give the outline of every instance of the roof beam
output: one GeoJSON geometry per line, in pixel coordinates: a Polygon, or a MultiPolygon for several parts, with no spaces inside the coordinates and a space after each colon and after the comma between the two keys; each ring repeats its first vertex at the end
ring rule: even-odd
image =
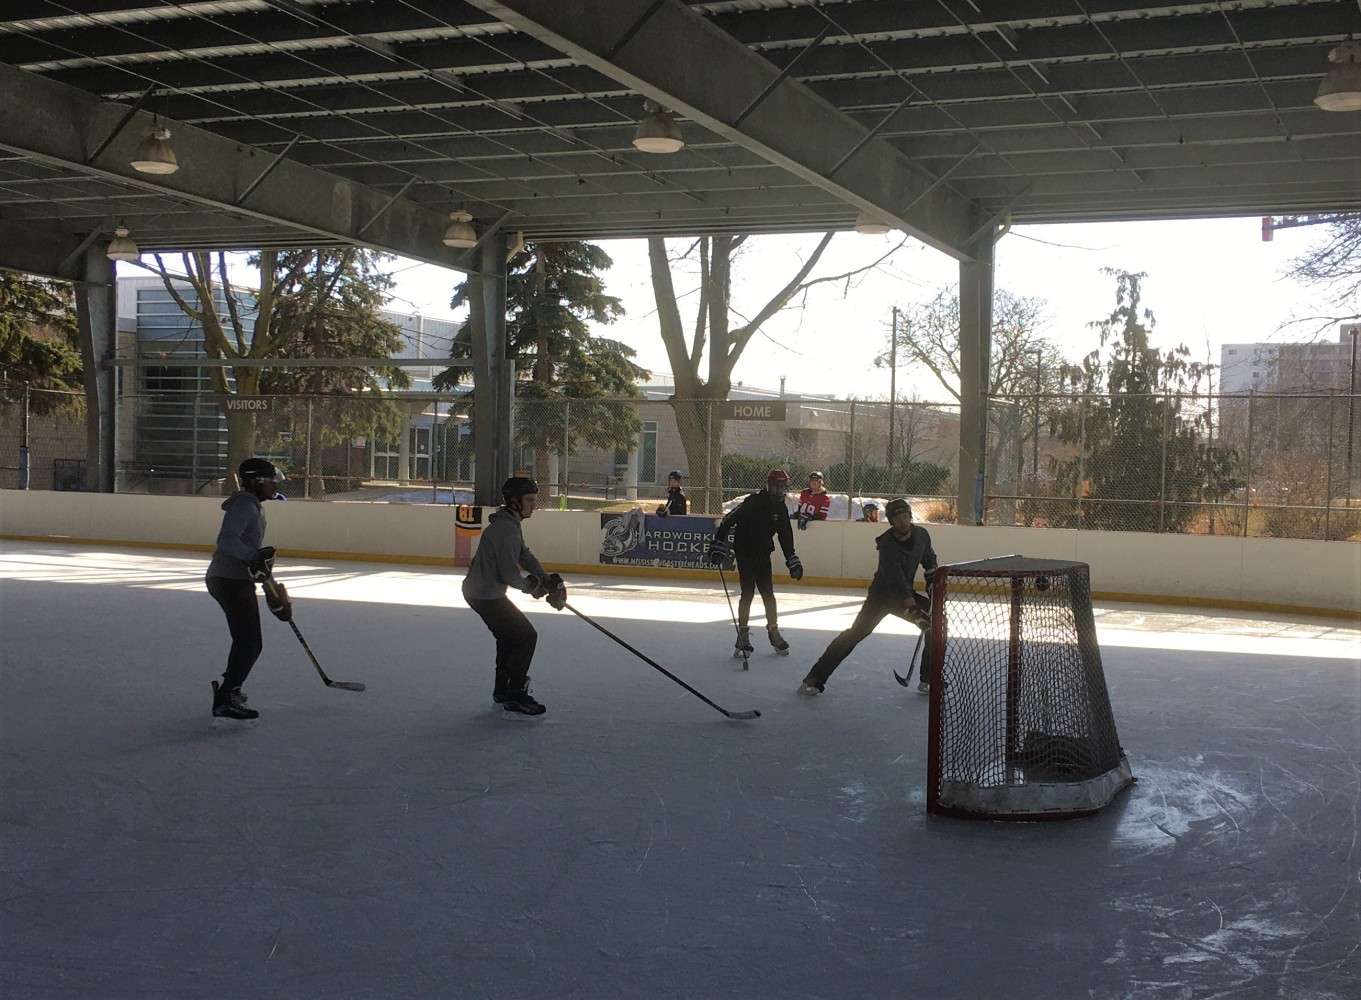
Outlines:
{"type": "Polygon", "coordinates": [[[856,121],[676,0],[586,0],[568,5],[555,0],[470,0],[471,4],[578,61],[679,113],[857,208],[886,221],[957,259],[968,259],[974,205],[951,190],[933,186],[934,178],[881,138],[870,138],[856,121]]]}
{"type": "MultiPolygon", "coordinates": [[[[181,167],[175,174],[157,177],[139,173],[129,166],[134,150],[159,120],[140,111],[119,131],[126,108],[29,73],[0,65],[0,148],[82,175],[104,179],[140,194],[159,194],[243,219],[257,219],[296,232],[296,246],[342,243],[372,248],[467,272],[473,267],[467,254],[446,248],[441,241],[448,217],[443,213],[287,159],[272,164],[269,154],[190,126],[174,125],[172,142],[181,167]]],[[[195,249],[187,245],[161,249],[195,249]]]]}

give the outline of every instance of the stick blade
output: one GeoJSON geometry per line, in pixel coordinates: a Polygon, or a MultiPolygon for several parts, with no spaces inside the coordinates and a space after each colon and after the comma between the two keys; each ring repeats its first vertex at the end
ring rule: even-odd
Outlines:
{"type": "Polygon", "coordinates": [[[892,672],[895,679],[902,687],[908,687],[910,683],[911,670],[909,672],[909,676],[905,678],[897,673],[896,670],[892,672]]]}
{"type": "Polygon", "coordinates": [[[728,718],[736,720],[749,720],[758,718],[762,715],[759,710],[749,710],[740,712],[724,711],[724,713],[728,718]]]}
{"type": "Polygon", "coordinates": [[[336,681],[327,679],[326,683],[328,687],[357,692],[364,692],[367,686],[361,682],[356,682],[336,681]]]}

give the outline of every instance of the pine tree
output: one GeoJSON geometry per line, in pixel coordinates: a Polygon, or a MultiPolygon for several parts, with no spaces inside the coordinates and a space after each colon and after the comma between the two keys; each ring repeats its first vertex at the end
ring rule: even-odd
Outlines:
{"type": "MultiPolygon", "coordinates": [[[[599,246],[586,242],[526,243],[509,262],[507,282],[507,337],[516,365],[516,446],[536,450],[535,475],[546,480],[548,455],[564,451],[574,455],[583,443],[598,449],[632,449],[642,428],[635,406],[605,401],[605,397],[640,397],[636,383],[651,374],[631,361],[637,353],[624,343],[595,335],[591,326],[612,323],[624,310],[618,298],[608,295],[599,273],[612,267],[612,260],[599,246]]],[[[452,368],[438,375],[434,383],[437,389],[452,389],[468,376],[468,369],[452,368]]],[[[454,357],[471,357],[471,327],[467,323],[456,338],[454,357]]],[[[459,308],[473,293],[473,282],[465,282],[456,288],[452,305],[459,308]]],[[[470,411],[476,396],[476,385],[461,404],[470,411]]]]}
{"type": "Polygon", "coordinates": [[[29,402],[34,413],[52,412],[59,409],[80,409],[83,405],[83,396],[64,393],[83,393],[82,370],[73,289],[67,284],[9,272],[0,272],[0,380],[11,385],[27,384],[30,389],[58,391],[33,393],[29,402]]]}

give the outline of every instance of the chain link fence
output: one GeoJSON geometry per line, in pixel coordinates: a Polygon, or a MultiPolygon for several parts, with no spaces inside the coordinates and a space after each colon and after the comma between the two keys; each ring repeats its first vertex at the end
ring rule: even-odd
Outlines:
{"type": "MultiPolygon", "coordinates": [[[[1361,538],[1361,496],[1357,396],[1335,393],[1214,396],[998,396],[989,403],[985,524],[1327,539],[1361,538]]],[[[908,496],[919,519],[955,522],[961,413],[957,404],[793,398],[725,400],[615,399],[575,400],[519,398],[513,412],[514,468],[540,481],[543,505],[565,510],[660,504],[670,471],[681,472],[693,513],[717,513],[736,498],[763,487],[770,469],[785,469],[796,493],[817,470],[833,497],[832,518],[857,518],[866,500],[908,496]]],[[[402,393],[357,396],[224,398],[190,391],[119,396],[117,489],[129,492],[213,494],[234,489],[227,456],[231,437],[284,468],[289,498],[472,502],[477,431],[471,400],[458,394],[402,393]]],[[[0,488],[86,489],[84,398],[8,385],[0,390],[0,488]]]]}

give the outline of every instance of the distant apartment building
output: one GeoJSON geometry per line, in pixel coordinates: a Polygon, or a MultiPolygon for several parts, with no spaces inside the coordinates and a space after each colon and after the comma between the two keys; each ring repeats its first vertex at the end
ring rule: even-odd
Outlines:
{"type": "Polygon", "coordinates": [[[1220,391],[1230,394],[1243,394],[1249,391],[1284,392],[1347,391],[1351,387],[1354,368],[1354,338],[1361,334],[1361,323],[1344,323],[1339,326],[1337,342],[1226,344],[1221,348],[1220,391]]]}

